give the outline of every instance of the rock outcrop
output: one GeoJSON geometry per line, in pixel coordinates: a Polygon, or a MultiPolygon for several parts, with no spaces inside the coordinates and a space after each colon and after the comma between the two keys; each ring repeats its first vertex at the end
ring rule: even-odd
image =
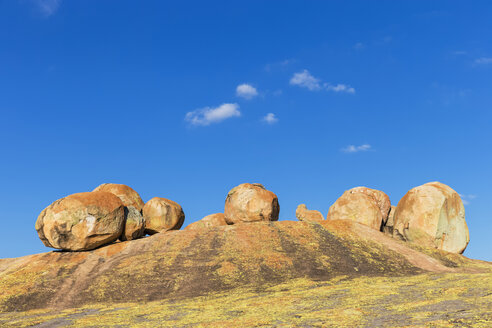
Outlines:
{"type": "Polygon", "coordinates": [[[166,198],[154,197],[146,203],[143,209],[143,215],[145,222],[145,233],[149,234],[151,235],[162,231],[175,230],[179,230],[184,223],[185,215],[181,206],[175,202],[166,198]]]}
{"type": "Polygon", "coordinates": [[[386,222],[391,206],[389,198],[384,192],[364,187],[357,187],[346,191],[343,194],[330,208],[327,217],[328,220],[339,219],[356,221],[377,230],[381,230],[382,225],[386,222]]]}
{"type": "Polygon", "coordinates": [[[421,245],[432,246],[445,251],[456,253],[462,253],[465,249],[469,241],[469,233],[467,225],[465,221],[465,210],[461,199],[458,193],[448,186],[438,182],[430,182],[412,189],[401,199],[397,206],[394,216],[394,236],[421,245]]]}
{"type": "Polygon", "coordinates": [[[396,208],[397,207],[392,205],[390,211],[388,215],[388,218],[383,228],[383,232],[391,236],[393,235],[394,219],[394,215],[396,208]]]}
{"type": "Polygon", "coordinates": [[[261,184],[256,184],[244,183],[232,189],[228,194],[225,203],[224,213],[225,219],[228,224],[234,224],[247,222],[270,221],[278,221],[280,208],[277,196],[272,192],[268,190],[261,184]]]}
{"type": "Polygon", "coordinates": [[[123,231],[119,239],[122,241],[132,240],[137,239],[143,236],[145,232],[145,221],[141,213],[138,209],[133,206],[125,206],[125,222],[123,231]]]}
{"type": "Polygon", "coordinates": [[[124,225],[124,206],[120,199],[112,193],[99,191],[95,192],[86,192],[73,194],[56,201],[43,210],[36,221],[35,227],[41,240],[46,246],[59,249],[76,251],[85,250],[90,250],[102,245],[115,241],[122,233],[124,225]]]}
{"type": "Polygon", "coordinates": [[[324,220],[324,217],[321,212],[320,212],[316,210],[308,210],[305,204],[299,204],[296,210],[296,216],[298,220],[303,221],[319,222],[324,220]]]}
{"type": "Polygon", "coordinates": [[[185,230],[199,230],[206,229],[214,227],[227,225],[225,218],[223,213],[214,213],[216,214],[212,214],[205,217],[200,220],[193,223],[192,223],[183,229],[185,230]]]}
{"type": "Polygon", "coordinates": [[[128,207],[131,206],[135,207],[138,211],[142,211],[144,203],[139,194],[133,189],[127,185],[110,183],[105,183],[95,188],[93,191],[100,191],[109,192],[119,197],[123,203],[123,205],[128,207]]]}

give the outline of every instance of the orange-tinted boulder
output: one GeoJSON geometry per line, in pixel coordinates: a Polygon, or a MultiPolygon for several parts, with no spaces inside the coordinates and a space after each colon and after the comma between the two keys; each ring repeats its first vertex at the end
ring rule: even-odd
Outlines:
{"type": "Polygon", "coordinates": [[[114,241],[120,236],[123,230],[124,222],[124,207],[120,199],[112,193],[97,191],[99,192],[84,192],[71,195],[56,201],[42,211],[37,220],[35,226],[40,238],[47,247],[74,251],[83,250],[89,250],[114,241]]]}
{"type": "Polygon", "coordinates": [[[143,215],[145,222],[145,233],[150,234],[154,234],[162,231],[175,230],[179,230],[184,223],[185,215],[181,206],[174,201],[164,198],[154,197],[146,203],[143,209],[143,215]]]}
{"type": "Polygon", "coordinates": [[[394,216],[394,229],[393,236],[425,246],[432,246],[453,253],[462,253],[465,249],[469,241],[469,233],[465,218],[465,210],[461,199],[458,193],[448,186],[439,182],[430,182],[412,189],[401,199],[397,206],[394,216]]]}
{"type": "Polygon", "coordinates": [[[323,221],[324,219],[323,215],[319,211],[315,210],[308,210],[305,204],[301,204],[297,207],[296,212],[296,216],[298,220],[303,221],[307,221],[316,222],[323,221]]]}
{"type": "Polygon", "coordinates": [[[386,222],[391,206],[389,198],[384,192],[364,187],[357,187],[346,191],[344,193],[330,208],[327,217],[328,220],[339,219],[346,219],[355,221],[366,225],[377,230],[381,230],[382,225],[386,222]]]}
{"type": "Polygon", "coordinates": [[[232,189],[228,194],[225,203],[224,213],[225,219],[228,224],[234,224],[244,222],[273,221],[277,221],[279,216],[279,211],[280,209],[277,196],[273,192],[266,190],[264,186],[260,184],[256,184],[244,183],[232,189]]]}
{"type": "Polygon", "coordinates": [[[137,239],[143,236],[145,231],[145,221],[140,211],[133,206],[126,206],[125,209],[125,221],[124,228],[122,234],[119,238],[120,240],[124,241],[137,239]]]}
{"type": "Polygon", "coordinates": [[[391,206],[390,212],[389,212],[387,221],[386,222],[383,228],[383,232],[384,232],[389,235],[392,235],[393,233],[394,221],[394,214],[396,210],[396,206],[391,206]]]}
{"type": "Polygon", "coordinates": [[[227,224],[226,220],[225,222],[224,214],[222,213],[216,213],[207,216],[198,221],[194,222],[187,226],[184,230],[198,230],[207,229],[212,227],[228,225],[227,224]]]}
{"type": "Polygon", "coordinates": [[[93,191],[102,191],[109,192],[119,197],[123,203],[124,206],[131,206],[135,207],[138,211],[142,211],[144,205],[143,201],[137,192],[130,187],[122,184],[105,183],[95,188],[93,191]]]}

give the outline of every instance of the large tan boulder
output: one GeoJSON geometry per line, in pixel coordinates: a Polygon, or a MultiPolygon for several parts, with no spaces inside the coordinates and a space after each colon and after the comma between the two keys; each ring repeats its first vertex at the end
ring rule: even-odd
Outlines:
{"type": "Polygon", "coordinates": [[[35,227],[40,238],[46,246],[59,249],[76,251],[93,249],[105,244],[113,242],[121,235],[124,225],[124,207],[120,199],[112,193],[97,191],[99,192],[84,192],[71,195],[56,201],[43,210],[36,221],[35,227]]]}
{"type": "Polygon", "coordinates": [[[138,209],[133,206],[126,206],[125,209],[125,222],[123,232],[119,238],[121,241],[125,241],[137,239],[143,236],[145,232],[145,221],[141,213],[138,209]]]}
{"type": "Polygon", "coordinates": [[[322,213],[316,210],[308,210],[305,204],[299,204],[296,210],[296,216],[298,220],[303,221],[317,222],[325,220],[322,214],[322,213]]]}
{"type": "Polygon", "coordinates": [[[143,209],[143,215],[145,222],[145,233],[150,234],[154,234],[162,231],[175,230],[179,230],[184,223],[185,215],[181,206],[175,202],[166,198],[154,197],[146,203],[143,209]]]}
{"type": "Polygon", "coordinates": [[[394,229],[393,236],[421,245],[432,246],[453,253],[462,253],[465,249],[469,241],[469,233],[465,218],[465,210],[461,199],[458,193],[448,186],[439,182],[430,182],[412,189],[401,199],[397,206],[394,216],[394,229]]]}
{"type": "Polygon", "coordinates": [[[207,216],[198,221],[195,222],[187,226],[184,230],[201,230],[210,228],[218,226],[222,226],[227,225],[225,218],[223,213],[216,213],[207,216]]]}
{"type": "Polygon", "coordinates": [[[382,225],[386,222],[391,206],[389,198],[384,192],[364,187],[358,187],[345,191],[330,208],[327,217],[328,220],[339,219],[352,220],[366,225],[377,230],[381,230],[382,225]]]}
{"type": "Polygon", "coordinates": [[[225,219],[228,224],[235,224],[245,222],[272,221],[277,221],[279,216],[279,211],[280,209],[277,196],[272,192],[266,189],[263,185],[255,183],[255,184],[245,183],[231,189],[226,197],[224,212],[225,219]]]}
{"type": "Polygon", "coordinates": [[[122,184],[106,183],[95,188],[93,191],[103,191],[112,193],[120,198],[124,206],[131,206],[135,207],[138,211],[142,211],[143,205],[144,207],[144,202],[136,191],[130,187],[122,184]]]}

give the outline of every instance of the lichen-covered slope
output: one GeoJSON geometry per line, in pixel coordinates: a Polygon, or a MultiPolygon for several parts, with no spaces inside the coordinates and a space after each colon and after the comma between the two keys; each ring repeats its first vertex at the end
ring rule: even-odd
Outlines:
{"type": "Polygon", "coordinates": [[[0,308],[3,312],[22,311],[45,308],[57,309],[80,307],[90,304],[142,303],[170,299],[183,299],[245,288],[263,290],[279,284],[288,284],[296,279],[319,282],[327,282],[342,276],[347,280],[374,277],[406,277],[427,272],[448,273],[491,273],[491,263],[471,260],[460,255],[431,250],[424,252],[357,223],[346,221],[327,221],[320,223],[281,221],[232,225],[201,230],[169,231],[138,240],[117,243],[86,252],[63,252],[57,251],[14,259],[0,260],[0,308]]]}

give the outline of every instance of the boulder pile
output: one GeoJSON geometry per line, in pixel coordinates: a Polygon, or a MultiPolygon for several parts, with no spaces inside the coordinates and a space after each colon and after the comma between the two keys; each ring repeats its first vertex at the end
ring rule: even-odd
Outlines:
{"type": "MultiPolygon", "coordinates": [[[[41,212],[35,226],[41,240],[46,246],[64,250],[77,251],[90,250],[119,240],[128,241],[140,238],[146,234],[151,235],[172,230],[178,230],[184,225],[185,215],[183,209],[178,203],[165,198],[155,197],[144,203],[137,192],[128,186],[119,184],[102,184],[92,191],[70,195],[54,202],[41,212]]],[[[463,253],[469,241],[469,234],[465,219],[465,210],[459,194],[448,186],[438,182],[432,182],[412,189],[402,198],[396,207],[391,205],[389,196],[381,191],[365,187],[356,187],[344,192],[329,209],[326,220],[352,220],[400,240],[455,253],[463,253]]],[[[257,183],[244,183],[230,190],[225,200],[224,213],[211,214],[187,226],[185,230],[201,231],[216,227],[278,220],[280,208],[277,195],[257,183]]],[[[325,220],[320,211],[307,209],[306,204],[300,204],[296,210],[296,217],[301,221],[320,223],[325,220]]]]}

